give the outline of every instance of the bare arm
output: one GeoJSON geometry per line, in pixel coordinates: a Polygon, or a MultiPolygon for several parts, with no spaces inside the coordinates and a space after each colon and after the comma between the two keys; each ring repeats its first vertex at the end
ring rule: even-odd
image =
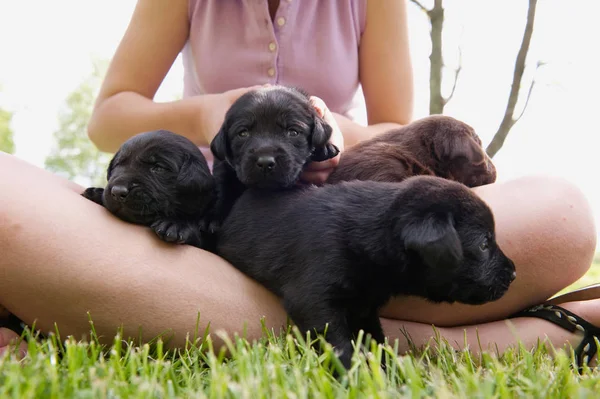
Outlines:
{"type": "Polygon", "coordinates": [[[346,146],[350,146],[387,130],[407,124],[411,121],[413,109],[413,78],[412,65],[410,57],[405,0],[380,0],[367,2],[367,11],[366,24],[361,41],[359,52],[359,60],[360,66],[359,73],[366,104],[368,120],[368,126],[362,126],[339,114],[333,114],[343,133],[346,146]]]}
{"type": "Polygon", "coordinates": [[[110,152],[116,151],[121,144],[130,137],[140,132],[161,129],[167,129],[186,136],[198,145],[207,145],[213,138],[226,111],[234,99],[247,89],[234,90],[221,94],[209,94],[166,103],[159,103],[152,101],[156,92],[188,38],[189,33],[188,0],[138,0],[135,10],[126,32],[112,60],[95,105],[88,129],[88,135],[99,149],[110,152]]]}

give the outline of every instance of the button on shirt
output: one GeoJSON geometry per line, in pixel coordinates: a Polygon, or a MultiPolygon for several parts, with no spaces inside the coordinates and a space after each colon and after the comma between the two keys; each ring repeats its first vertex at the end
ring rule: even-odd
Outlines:
{"type": "Polygon", "coordinates": [[[348,115],[354,105],[354,97],[359,86],[358,65],[358,51],[366,17],[366,0],[282,0],[273,19],[269,15],[268,0],[189,0],[190,36],[182,54],[184,65],[184,97],[207,93],[218,93],[233,89],[267,83],[301,87],[311,94],[321,97],[332,111],[348,115]]]}

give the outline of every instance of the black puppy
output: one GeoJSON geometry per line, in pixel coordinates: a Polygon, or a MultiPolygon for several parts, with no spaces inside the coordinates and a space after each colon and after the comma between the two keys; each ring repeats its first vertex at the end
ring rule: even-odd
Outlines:
{"type": "Polygon", "coordinates": [[[495,224],[491,209],[463,184],[431,176],[416,176],[399,183],[356,181],[318,187],[299,188],[274,195],[250,188],[238,200],[222,226],[216,252],[241,271],[259,282],[281,298],[288,314],[301,331],[314,330],[321,334],[328,322],[327,339],[341,353],[340,360],[349,368],[353,349],[350,341],[361,328],[380,343],[384,338],[377,311],[392,297],[399,295],[414,295],[436,302],[479,304],[500,299],[516,276],[514,263],[500,250],[495,240],[495,224]]]}
{"type": "Polygon", "coordinates": [[[164,130],[159,130],[139,134],[126,141],[115,154],[108,167],[106,188],[87,188],[82,195],[87,198],[103,206],[116,216],[126,221],[151,227],[162,240],[169,242],[184,243],[203,248],[207,247],[207,237],[201,231],[208,211],[214,203],[216,196],[215,183],[205,158],[199,149],[188,139],[180,135],[164,130]]]}
{"type": "Polygon", "coordinates": [[[309,161],[323,161],[334,157],[340,152],[336,146],[328,142],[332,133],[332,128],[318,115],[307,94],[298,89],[280,86],[276,86],[252,91],[243,95],[230,107],[220,130],[211,143],[210,147],[215,159],[213,171],[217,184],[218,198],[210,228],[215,231],[226,216],[235,201],[247,187],[274,190],[292,187],[297,183],[303,168],[309,161]]]}

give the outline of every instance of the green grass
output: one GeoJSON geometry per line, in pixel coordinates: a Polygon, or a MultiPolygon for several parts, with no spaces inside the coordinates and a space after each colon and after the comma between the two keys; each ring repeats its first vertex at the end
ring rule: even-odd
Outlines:
{"type": "Polygon", "coordinates": [[[593,284],[600,283],[600,254],[597,254],[591,267],[589,271],[580,279],[569,287],[562,291],[563,293],[575,289],[589,285],[593,284]]]}
{"type": "MultiPolygon", "coordinates": [[[[180,398],[277,398],[281,397],[302,398],[368,398],[380,397],[435,398],[515,398],[519,397],[586,398],[598,397],[600,386],[600,372],[587,369],[580,375],[572,369],[571,353],[561,350],[551,357],[552,349],[541,345],[531,352],[520,348],[509,351],[500,356],[490,353],[475,358],[469,351],[455,351],[443,342],[438,342],[437,349],[425,348],[407,355],[400,355],[393,345],[372,347],[369,355],[356,351],[354,368],[335,379],[333,371],[341,369],[329,345],[321,355],[309,349],[308,338],[293,331],[276,336],[266,330],[262,341],[252,343],[236,337],[225,338],[230,356],[213,348],[210,340],[199,340],[204,346],[199,348],[191,343],[185,350],[166,352],[160,340],[151,345],[137,345],[122,342],[117,334],[114,345],[102,347],[96,341],[78,342],[71,340],[62,343],[53,338],[29,342],[29,357],[20,361],[13,356],[0,357],[0,398],[69,398],[180,398]],[[377,366],[382,359],[388,364],[385,372],[377,366]]],[[[570,288],[600,281],[600,262],[595,262],[591,272],[570,288]]]]}

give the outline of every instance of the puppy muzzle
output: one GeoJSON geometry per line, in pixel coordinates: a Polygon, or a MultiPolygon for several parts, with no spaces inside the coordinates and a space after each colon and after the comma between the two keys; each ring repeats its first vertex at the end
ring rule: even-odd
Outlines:
{"type": "Polygon", "coordinates": [[[479,287],[475,290],[471,291],[467,298],[465,298],[463,302],[475,305],[482,304],[495,301],[503,297],[510,287],[512,283],[517,277],[516,271],[512,268],[508,268],[495,279],[492,284],[479,287]]]}
{"type": "Polygon", "coordinates": [[[290,156],[283,150],[279,151],[259,152],[254,152],[246,155],[236,171],[241,182],[247,186],[253,186],[261,188],[285,188],[295,183],[298,179],[303,165],[296,165],[290,156]]]}
{"type": "Polygon", "coordinates": [[[156,201],[150,193],[153,189],[135,182],[120,182],[109,183],[104,194],[104,199],[107,209],[116,214],[123,219],[133,223],[144,224],[154,218],[156,211],[156,201]]]}

